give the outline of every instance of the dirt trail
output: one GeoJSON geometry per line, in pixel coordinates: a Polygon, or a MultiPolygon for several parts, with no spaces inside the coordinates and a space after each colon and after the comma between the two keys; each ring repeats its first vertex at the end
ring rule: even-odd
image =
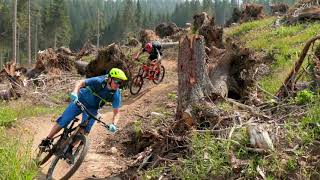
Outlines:
{"type": "MultiPolygon", "coordinates": [[[[131,160],[126,157],[116,148],[117,142],[112,140],[112,136],[117,136],[117,134],[114,135],[107,132],[103,127],[96,123],[93,127],[89,135],[90,145],[88,153],[84,161],[78,170],[71,179],[94,179],[105,178],[111,175],[127,168],[127,165],[131,160]],[[105,144],[109,143],[107,147],[105,144]]],[[[164,80],[161,84],[155,85],[150,82],[147,83],[139,94],[135,96],[129,96],[125,101],[121,109],[121,118],[119,124],[120,130],[128,124],[128,123],[136,118],[134,114],[147,107],[150,109],[157,106],[157,102],[161,101],[165,97],[171,92],[176,90],[177,86],[176,61],[168,61],[164,60],[163,64],[166,69],[166,72],[164,80]]],[[[40,120],[36,118],[30,119],[27,120],[26,126],[34,135],[33,147],[36,148],[42,138],[46,136],[53,124],[56,117],[46,117],[40,120]]],[[[104,110],[103,119],[106,122],[111,122],[112,112],[111,108],[104,110]]],[[[38,179],[45,179],[45,176],[49,163],[41,171],[38,179]]]]}

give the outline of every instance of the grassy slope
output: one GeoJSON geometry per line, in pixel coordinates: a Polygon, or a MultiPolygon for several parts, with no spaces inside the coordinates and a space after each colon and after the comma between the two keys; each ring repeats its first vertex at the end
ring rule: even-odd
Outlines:
{"type": "Polygon", "coordinates": [[[298,58],[306,41],[319,34],[320,22],[314,23],[299,24],[290,26],[282,26],[278,28],[273,28],[272,25],[276,19],[272,18],[269,18],[260,21],[256,21],[243,24],[239,26],[227,29],[225,35],[227,36],[238,37],[248,47],[253,49],[257,51],[263,51],[275,57],[275,61],[272,63],[271,68],[272,72],[267,76],[265,77],[259,82],[263,88],[272,93],[274,93],[278,90],[280,86],[291,69],[291,68],[294,63],[298,58]]]}
{"type": "Polygon", "coordinates": [[[21,179],[26,180],[31,180],[35,178],[38,170],[36,166],[31,157],[31,153],[30,144],[26,142],[22,142],[18,137],[14,137],[7,135],[4,128],[14,125],[14,123],[20,119],[30,117],[36,117],[47,114],[60,114],[63,109],[59,107],[55,108],[44,107],[38,106],[33,106],[23,101],[19,101],[15,102],[14,101],[9,103],[5,102],[0,103],[0,179],[13,180],[21,179]]]}
{"type": "MultiPolygon", "coordinates": [[[[170,166],[171,171],[178,177],[182,179],[205,179],[210,178],[214,179],[229,178],[233,177],[235,174],[246,179],[254,179],[260,176],[257,170],[257,166],[266,173],[267,179],[282,179],[293,175],[293,178],[311,179],[314,174],[319,174],[318,170],[303,160],[304,157],[309,157],[310,146],[315,138],[320,137],[320,131],[318,127],[309,127],[308,122],[320,123],[320,95],[312,94],[311,98],[306,100],[306,97],[301,97],[306,104],[308,112],[304,118],[300,119],[292,119],[289,117],[285,123],[286,125],[283,131],[286,137],[284,141],[287,146],[293,142],[300,144],[299,148],[291,154],[283,153],[283,149],[278,147],[275,151],[270,154],[265,156],[257,153],[248,152],[244,147],[249,144],[249,138],[245,128],[235,130],[231,140],[227,140],[215,139],[215,137],[209,134],[203,134],[193,133],[193,137],[190,141],[191,147],[191,156],[180,159],[182,162],[170,166]],[[240,168],[237,173],[231,166],[231,153],[246,164],[240,168]],[[239,142],[241,145],[237,144],[235,141],[239,142]]],[[[271,65],[271,72],[258,82],[265,89],[272,93],[277,91],[296,60],[306,41],[319,33],[320,23],[302,24],[277,28],[279,29],[271,28],[275,18],[269,18],[263,20],[246,23],[225,30],[225,35],[235,37],[239,39],[248,47],[259,51],[263,51],[275,57],[275,61],[271,65]]],[[[144,174],[144,179],[150,179],[158,177],[165,171],[166,167],[158,167],[158,168],[146,171],[144,174]]],[[[298,103],[294,98],[291,102],[298,103]]]]}

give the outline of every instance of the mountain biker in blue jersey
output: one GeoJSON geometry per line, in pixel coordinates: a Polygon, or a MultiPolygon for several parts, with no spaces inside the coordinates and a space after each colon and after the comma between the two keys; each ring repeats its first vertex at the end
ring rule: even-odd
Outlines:
{"type": "MultiPolygon", "coordinates": [[[[57,119],[56,123],[52,128],[48,136],[40,143],[39,147],[46,147],[52,142],[52,138],[63,128],[67,126],[75,117],[82,113],[82,121],[87,120],[88,114],[82,112],[78,106],[74,103],[78,100],[94,115],[97,115],[98,109],[102,107],[106,102],[111,102],[113,110],[113,115],[112,119],[113,123],[109,125],[109,132],[117,132],[117,126],[116,126],[120,116],[119,111],[121,104],[121,93],[119,89],[120,85],[127,80],[125,73],[120,69],[116,68],[112,68],[107,75],[100,76],[94,77],[79,81],[75,86],[73,91],[70,96],[72,101],[65,110],[61,116],[57,119]]],[[[91,128],[94,123],[94,119],[90,119],[88,124],[85,128],[85,132],[84,133],[88,134],[91,128]]],[[[70,150],[72,153],[72,146],[70,150]]]]}

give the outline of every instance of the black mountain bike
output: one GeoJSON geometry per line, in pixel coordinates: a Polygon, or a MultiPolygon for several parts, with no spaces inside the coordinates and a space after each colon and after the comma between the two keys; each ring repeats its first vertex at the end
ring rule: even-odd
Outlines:
{"type": "Polygon", "coordinates": [[[50,180],[57,175],[62,176],[58,178],[64,180],[65,180],[70,178],[77,170],[80,166],[84,159],[87,153],[89,146],[89,142],[85,135],[83,135],[84,130],[90,119],[92,118],[106,128],[109,129],[109,126],[91,113],[80,101],[75,101],[76,105],[84,112],[88,114],[88,118],[82,123],[74,127],[75,123],[80,120],[76,117],[69,126],[65,128],[62,133],[54,137],[52,143],[47,147],[39,147],[36,158],[38,165],[42,165],[48,161],[54,154],[56,156],[52,161],[47,173],[46,179],[50,180]],[[68,153],[70,145],[75,145],[73,149],[72,154],[68,153]],[[58,169],[57,166],[58,162],[62,162],[63,166],[58,169]]]}

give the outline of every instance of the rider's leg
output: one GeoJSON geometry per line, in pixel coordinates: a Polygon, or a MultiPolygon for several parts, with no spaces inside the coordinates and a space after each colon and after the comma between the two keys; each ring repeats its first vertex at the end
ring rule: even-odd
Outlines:
{"type": "Polygon", "coordinates": [[[73,119],[81,113],[81,111],[77,106],[76,104],[72,103],[70,103],[68,107],[65,110],[61,116],[57,119],[56,123],[52,128],[47,138],[52,139],[54,136],[56,134],[63,128],[67,126],[73,119]]]}
{"type": "Polygon", "coordinates": [[[56,134],[63,128],[56,122],[52,128],[48,136],[47,137],[48,139],[52,139],[54,136],[56,134]]]}
{"type": "MultiPolygon", "coordinates": [[[[91,118],[90,120],[89,118],[89,121],[86,127],[84,128],[86,129],[81,129],[81,131],[80,132],[85,135],[89,134],[90,131],[95,121],[95,120],[91,118]]],[[[96,116],[98,112],[97,113],[97,109],[88,109],[90,113],[91,112],[94,116],[96,116]]],[[[83,124],[86,119],[87,121],[88,115],[85,113],[83,113],[82,116],[82,122],[83,124]]],[[[74,147],[80,142],[78,141],[77,141],[73,143],[72,146],[74,147]]]]}

